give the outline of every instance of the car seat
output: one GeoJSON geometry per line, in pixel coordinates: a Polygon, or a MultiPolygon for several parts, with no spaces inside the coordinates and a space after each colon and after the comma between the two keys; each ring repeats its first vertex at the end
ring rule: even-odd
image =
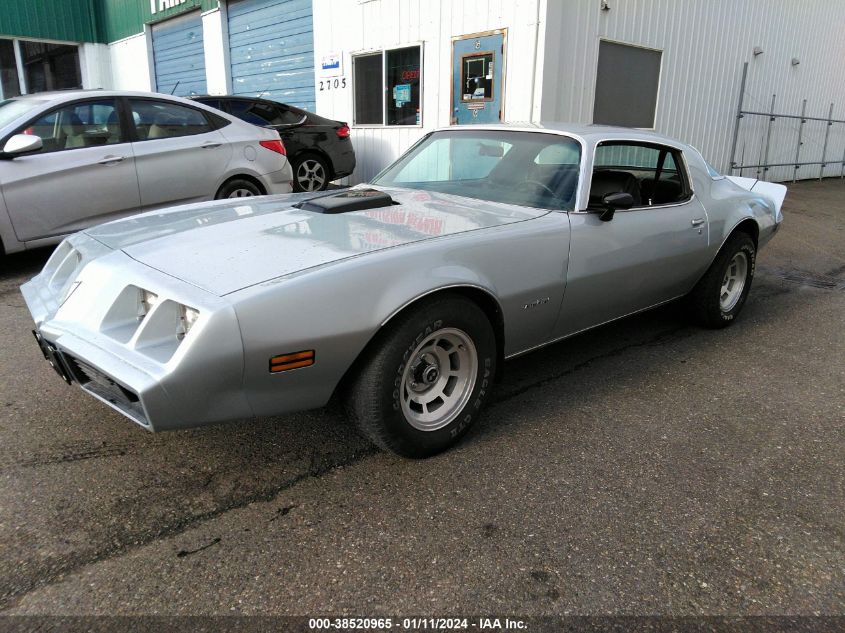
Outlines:
{"type": "Polygon", "coordinates": [[[113,143],[120,143],[120,126],[118,112],[117,110],[113,110],[109,116],[106,123],[106,129],[108,133],[108,142],[113,143]]]}
{"type": "Polygon", "coordinates": [[[590,205],[601,205],[604,196],[611,193],[627,193],[631,195],[634,201],[632,206],[641,206],[642,200],[640,189],[639,182],[635,176],[629,172],[610,170],[600,170],[594,172],[592,178],[589,199],[590,205]]]}
{"type": "Polygon", "coordinates": [[[641,182],[642,197],[651,205],[671,203],[679,201],[682,193],[682,186],[679,181],[671,179],[664,179],[656,180],[653,178],[645,178],[641,182]]]}
{"type": "Polygon", "coordinates": [[[85,140],[84,135],[85,131],[85,127],[79,116],[73,112],[68,112],[61,126],[61,132],[64,142],[61,148],[66,149],[85,147],[85,140]]]}

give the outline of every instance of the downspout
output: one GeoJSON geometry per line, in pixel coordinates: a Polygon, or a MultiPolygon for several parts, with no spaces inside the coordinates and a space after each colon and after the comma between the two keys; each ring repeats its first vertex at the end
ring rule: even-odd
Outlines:
{"type": "Polygon", "coordinates": [[[534,42],[530,99],[529,122],[535,122],[534,108],[535,102],[535,94],[537,79],[537,74],[540,24],[541,8],[544,0],[537,0],[536,7],[536,13],[534,25],[535,30],[534,37],[534,42]]]}

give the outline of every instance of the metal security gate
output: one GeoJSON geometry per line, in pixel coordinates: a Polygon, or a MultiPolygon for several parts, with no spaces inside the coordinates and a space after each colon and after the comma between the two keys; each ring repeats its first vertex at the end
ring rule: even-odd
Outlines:
{"type": "Polygon", "coordinates": [[[313,111],[315,107],[314,57],[313,36],[312,0],[234,0],[227,5],[232,94],[264,97],[313,111]]]}
{"type": "Polygon", "coordinates": [[[740,176],[753,176],[761,180],[782,181],[837,176],[845,179],[845,119],[833,119],[834,103],[830,103],[826,117],[807,115],[807,98],[802,101],[800,114],[780,111],[777,105],[777,94],[772,95],[768,111],[763,110],[767,105],[746,90],[748,61],[743,66],[739,100],[732,138],[730,170],[732,174],[738,171],[740,176]],[[779,151],[770,151],[773,144],[773,136],[778,144],[779,151]],[[756,109],[744,109],[748,99],[754,102],[751,106],[756,109]],[[741,123],[747,117],[748,121],[741,123]]]}
{"type": "Polygon", "coordinates": [[[158,92],[183,96],[207,93],[206,75],[204,54],[202,21],[200,11],[193,11],[189,13],[152,26],[152,39],[156,86],[158,92]]]}

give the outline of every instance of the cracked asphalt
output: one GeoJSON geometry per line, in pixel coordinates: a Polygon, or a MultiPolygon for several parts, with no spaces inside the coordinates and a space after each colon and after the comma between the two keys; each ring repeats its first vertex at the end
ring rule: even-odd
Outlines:
{"type": "Polygon", "coordinates": [[[725,331],[707,331],[689,325],[676,304],[628,318],[510,362],[490,408],[459,447],[427,461],[408,461],[375,451],[333,409],[151,436],[56,377],[32,341],[30,318],[16,287],[43,266],[47,250],[8,257],[0,266],[0,612],[7,614],[277,614],[437,615],[468,614],[760,615],[845,614],[845,180],[793,184],[786,200],[784,229],[760,255],[754,285],[740,320],[725,331]]]}

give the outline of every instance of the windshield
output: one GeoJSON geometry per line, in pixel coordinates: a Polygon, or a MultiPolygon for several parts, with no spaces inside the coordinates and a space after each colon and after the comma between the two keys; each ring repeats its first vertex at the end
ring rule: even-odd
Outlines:
{"type": "Polygon", "coordinates": [[[39,107],[45,103],[43,100],[27,99],[24,100],[12,99],[0,101],[0,128],[4,127],[19,117],[39,107]]]}
{"type": "Polygon", "coordinates": [[[547,209],[573,210],[578,182],[581,148],[578,142],[568,137],[547,133],[457,129],[431,133],[375,179],[372,184],[434,191],[479,199],[547,209]]]}

